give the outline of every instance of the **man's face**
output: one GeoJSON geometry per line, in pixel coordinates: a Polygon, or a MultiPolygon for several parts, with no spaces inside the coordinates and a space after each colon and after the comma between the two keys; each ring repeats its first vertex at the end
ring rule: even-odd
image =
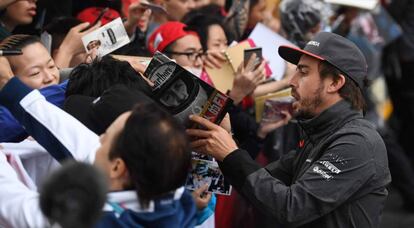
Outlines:
{"type": "Polygon", "coordinates": [[[183,103],[189,96],[186,84],[180,79],[178,79],[170,88],[161,98],[160,100],[165,106],[170,107],[176,107],[183,103]]]}
{"type": "Polygon", "coordinates": [[[16,2],[7,7],[6,12],[4,19],[5,20],[16,25],[20,25],[29,24],[32,22],[33,18],[36,14],[36,0],[19,0],[21,1],[16,1],[16,2]]]}
{"type": "Polygon", "coordinates": [[[94,165],[102,170],[106,175],[109,179],[111,176],[112,161],[109,158],[109,153],[117,137],[123,129],[127,120],[131,114],[131,112],[126,112],[119,116],[108,128],[105,133],[100,136],[101,146],[97,149],[95,158],[94,165]]]}
{"type": "Polygon", "coordinates": [[[309,119],[319,114],[322,110],[325,94],[325,85],[323,80],[321,80],[319,72],[319,62],[321,61],[314,58],[303,54],[297,66],[295,74],[291,80],[290,85],[292,89],[292,95],[296,100],[293,104],[294,112],[295,116],[299,118],[309,119]]]}
{"type": "Polygon", "coordinates": [[[101,44],[100,40],[94,40],[90,41],[87,45],[87,47],[88,51],[92,50],[94,48],[99,48],[101,44]]]}
{"type": "Polygon", "coordinates": [[[165,6],[166,10],[168,13],[170,18],[168,19],[171,21],[181,21],[181,20],[184,16],[184,15],[196,7],[195,1],[193,0],[165,0],[165,6]]]}
{"type": "Polygon", "coordinates": [[[188,68],[194,68],[199,69],[203,68],[203,61],[201,57],[197,57],[198,54],[202,53],[202,47],[200,41],[198,37],[194,35],[187,35],[177,40],[176,40],[172,48],[172,52],[185,53],[189,53],[187,54],[172,54],[172,58],[176,60],[177,64],[181,65],[183,67],[188,68]]]}
{"type": "Polygon", "coordinates": [[[57,84],[60,78],[59,71],[54,62],[52,58],[45,47],[40,43],[35,43],[28,45],[22,49],[23,54],[21,55],[7,57],[15,74],[20,80],[28,86],[34,89],[40,89],[47,86],[57,84]]]}

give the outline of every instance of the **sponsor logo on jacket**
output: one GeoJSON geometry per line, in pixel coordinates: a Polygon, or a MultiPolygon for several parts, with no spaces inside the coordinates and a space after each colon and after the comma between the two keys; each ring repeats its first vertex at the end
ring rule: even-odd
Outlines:
{"type": "Polygon", "coordinates": [[[319,161],[319,163],[323,165],[329,170],[333,173],[338,174],[342,171],[339,169],[331,163],[328,161],[319,161]]]}

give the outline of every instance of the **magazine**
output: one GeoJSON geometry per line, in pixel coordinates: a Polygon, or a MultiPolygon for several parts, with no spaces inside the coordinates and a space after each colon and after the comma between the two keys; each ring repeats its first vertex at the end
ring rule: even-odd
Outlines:
{"type": "Polygon", "coordinates": [[[265,100],[264,105],[264,110],[263,112],[261,121],[264,122],[276,122],[287,117],[281,112],[283,111],[287,111],[291,114],[293,113],[293,109],[292,104],[294,100],[294,98],[290,96],[286,97],[273,98],[265,100]]]}
{"type": "Polygon", "coordinates": [[[274,118],[283,118],[283,116],[279,114],[281,110],[286,110],[292,112],[293,111],[291,105],[294,99],[291,95],[291,89],[287,87],[287,89],[261,96],[255,98],[255,108],[256,122],[259,123],[262,121],[262,117],[266,117],[267,121],[278,121],[274,118]],[[271,117],[274,113],[276,115],[271,117]],[[267,114],[265,112],[267,108],[267,114]],[[267,101],[267,106],[265,105],[267,101]]]}
{"type": "Polygon", "coordinates": [[[207,191],[210,192],[222,195],[230,195],[231,193],[232,187],[225,179],[219,168],[217,162],[213,161],[197,159],[192,159],[191,164],[191,170],[188,175],[186,183],[186,188],[191,190],[195,190],[202,187],[206,184],[209,186],[207,191]]]}
{"type": "Polygon", "coordinates": [[[217,90],[200,79],[158,51],[149,64],[143,75],[154,83],[153,89],[154,99],[162,106],[171,113],[178,119],[188,128],[197,128],[189,120],[189,115],[194,114],[198,115],[214,123],[219,124],[223,118],[232,102],[232,100],[225,94],[217,90]]]}
{"type": "MultiPolygon", "coordinates": [[[[195,126],[189,119],[189,115],[194,114],[199,115],[208,120],[219,125],[231,104],[232,100],[226,95],[206,83],[161,53],[156,52],[143,75],[154,83],[153,90],[153,96],[155,101],[175,116],[187,128],[197,128],[200,126],[195,126]]],[[[225,181],[216,161],[211,156],[199,154],[193,151],[192,156],[192,168],[188,175],[186,186],[190,190],[198,189],[206,183],[209,185],[208,191],[219,194],[229,195],[231,191],[231,186],[225,181]]]]}
{"type": "Polygon", "coordinates": [[[93,31],[82,37],[82,41],[85,48],[88,53],[95,48],[97,49],[97,54],[100,58],[116,50],[129,43],[130,41],[129,37],[122,22],[121,17],[116,19],[94,31],[93,31]]]}

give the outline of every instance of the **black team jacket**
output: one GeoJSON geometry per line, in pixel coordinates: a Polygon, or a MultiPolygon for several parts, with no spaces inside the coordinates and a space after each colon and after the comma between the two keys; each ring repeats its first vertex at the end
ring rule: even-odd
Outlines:
{"type": "Polygon", "coordinates": [[[335,104],[312,119],[299,121],[302,131],[301,137],[296,150],[290,152],[277,161],[270,164],[263,168],[253,161],[247,151],[239,149],[230,154],[219,164],[224,175],[236,189],[256,207],[275,219],[286,227],[329,227],[342,228],[359,227],[366,228],[379,226],[382,212],[388,194],[386,187],[391,181],[386,150],[383,141],[372,125],[368,121],[364,120],[361,112],[353,110],[348,102],[342,100],[335,104]]]}

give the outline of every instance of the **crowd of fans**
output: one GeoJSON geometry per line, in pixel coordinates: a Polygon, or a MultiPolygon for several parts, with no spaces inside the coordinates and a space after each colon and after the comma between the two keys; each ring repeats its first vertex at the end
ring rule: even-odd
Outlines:
{"type": "Polygon", "coordinates": [[[22,50],[22,55],[0,56],[0,227],[11,227],[207,227],[378,227],[391,180],[404,199],[404,209],[414,211],[414,156],[411,152],[411,131],[414,127],[414,80],[410,76],[414,71],[414,2],[406,0],[380,1],[372,8],[344,3],[331,3],[327,0],[23,0],[0,0],[0,50],[22,50]],[[200,129],[188,129],[167,110],[159,106],[152,96],[153,83],[143,75],[147,65],[139,59],[161,52],[214,88],[214,84],[206,69],[220,69],[227,60],[225,51],[236,42],[245,41],[259,22],[293,44],[279,47],[275,43],[272,52],[285,60],[283,77],[277,80],[268,76],[266,56],[258,65],[254,63],[254,56],[236,68],[231,89],[226,92],[233,102],[222,122],[217,125],[197,116],[190,116],[188,120],[197,124],[200,129]],[[208,187],[198,183],[195,190],[185,189],[186,179],[191,171],[191,157],[194,152],[215,157],[222,173],[216,173],[216,186],[227,181],[234,187],[230,196],[212,194],[208,187]],[[123,24],[131,42],[106,56],[98,56],[95,50],[85,50],[81,38],[118,17],[122,17],[123,24]],[[254,117],[254,98],[286,89],[292,88],[294,113],[284,112],[281,121],[257,123],[254,117]]]}

